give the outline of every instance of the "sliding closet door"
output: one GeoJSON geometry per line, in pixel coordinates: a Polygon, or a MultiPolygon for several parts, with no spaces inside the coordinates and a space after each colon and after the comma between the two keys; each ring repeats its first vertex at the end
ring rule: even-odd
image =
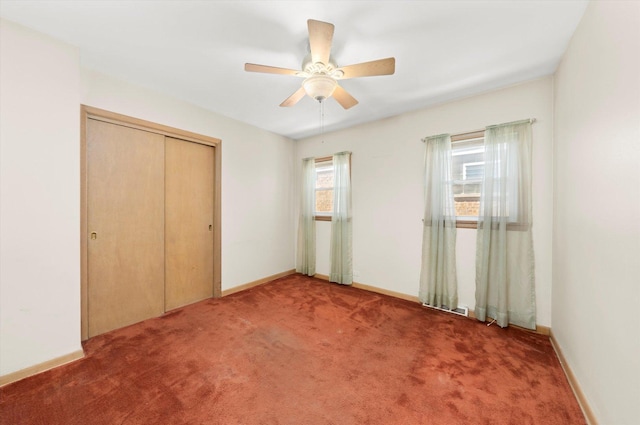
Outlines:
{"type": "Polygon", "coordinates": [[[169,310],[213,296],[214,240],[213,236],[214,180],[214,147],[166,137],[165,173],[166,205],[165,210],[166,224],[165,229],[166,235],[165,248],[166,268],[165,291],[165,310],[169,310]]]}
{"type": "Polygon", "coordinates": [[[88,281],[87,287],[88,331],[89,337],[160,315],[164,313],[164,136],[122,126],[89,119],[87,123],[87,230],[88,235],[87,264],[88,281]]]}

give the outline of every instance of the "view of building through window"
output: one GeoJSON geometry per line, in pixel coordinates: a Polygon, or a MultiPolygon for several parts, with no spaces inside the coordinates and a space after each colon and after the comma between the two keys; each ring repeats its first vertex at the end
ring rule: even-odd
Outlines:
{"type": "Polygon", "coordinates": [[[316,163],[316,190],[315,203],[316,215],[323,215],[327,216],[332,214],[333,208],[333,189],[334,185],[333,178],[333,166],[331,161],[327,161],[325,162],[320,162],[316,163]]]}
{"type": "Polygon", "coordinates": [[[468,220],[477,220],[479,212],[480,194],[484,172],[484,137],[469,139],[452,142],[452,173],[453,187],[456,215],[459,219],[468,220]]]}

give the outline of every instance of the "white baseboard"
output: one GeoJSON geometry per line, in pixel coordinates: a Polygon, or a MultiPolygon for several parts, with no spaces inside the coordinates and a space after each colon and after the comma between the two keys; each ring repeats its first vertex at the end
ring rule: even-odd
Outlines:
{"type": "Polygon", "coordinates": [[[599,425],[592,410],[589,405],[585,395],[582,390],[571,368],[567,362],[561,349],[551,330],[550,335],[550,341],[557,355],[563,370],[575,395],[579,405],[582,410],[588,425],[599,425]]]}
{"type": "Polygon", "coordinates": [[[3,386],[51,369],[83,358],[84,354],[83,350],[78,350],[71,353],[46,361],[8,374],[0,376],[0,386],[3,386]]]}
{"type": "Polygon", "coordinates": [[[263,278],[259,279],[255,281],[244,284],[231,288],[222,291],[222,297],[226,296],[252,288],[282,277],[294,274],[296,273],[295,269],[286,271],[263,278]]]}

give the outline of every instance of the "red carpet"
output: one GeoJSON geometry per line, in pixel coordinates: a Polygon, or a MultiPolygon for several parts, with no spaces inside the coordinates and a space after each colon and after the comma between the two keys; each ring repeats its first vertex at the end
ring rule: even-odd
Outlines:
{"type": "Polygon", "coordinates": [[[519,330],[490,327],[473,320],[427,309],[418,304],[301,276],[296,274],[225,298],[208,300],[126,328],[95,337],[85,343],[85,359],[0,388],[0,423],[8,424],[376,424],[586,424],[547,337],[519,330]]]}

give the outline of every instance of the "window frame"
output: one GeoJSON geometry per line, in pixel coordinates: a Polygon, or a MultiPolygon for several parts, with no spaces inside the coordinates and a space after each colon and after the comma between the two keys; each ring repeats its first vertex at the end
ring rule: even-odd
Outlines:
{"type": "MultiPolygon", "coordinates": [[[[475,139],[482,138],[484,147],[484,140],[485,132],[486,131],[482,130],[470,132],[457,134],[451,136],[452,152],[454,143],[462,142],[475,139]]],[[[479,217],[476,218],[476,220],[469,220],[466,215],[463,219],[459,219],[456,215],[456,228],[477,229],[478,225],[479,217]]]]}
{"type": "MultiPolygon", "coordinates": [[[[318,212],[314,210],[314,220],[319,221],[332,221],[333,213],[333,209],[329,215],[322,214],[322,215],[315,214],[318,212]]],[[[323,157],[315,158],[316,170],[319,163],[325,163],[330,162],[333,169],[333,155],[323,157]]],[[[352,175],[352,154],[349,157],[349,174],[350,180],[352,175]]],[[[315,191],[314,196],[315,198],[315,191]]]]}
{"type": "MultiPolygon", "coordinates": [[[[484,146],[485,130],[478,130],[478,131],[456,134],[451,136],[452,150],[453,152],[453,144],[456,142],[463,142],[468,140],[482,138],[484,146]]],[[[470,220],[466,219],[459,220],[457,215],[456,217],[456,228],[474,229],[478,229],[479,217],[475,220],[470,220]]],[[[517,220],[518,221],[507,221],[507,230],[514,231],[528,231],[529,225],[521,222],[517,220]]]]}

